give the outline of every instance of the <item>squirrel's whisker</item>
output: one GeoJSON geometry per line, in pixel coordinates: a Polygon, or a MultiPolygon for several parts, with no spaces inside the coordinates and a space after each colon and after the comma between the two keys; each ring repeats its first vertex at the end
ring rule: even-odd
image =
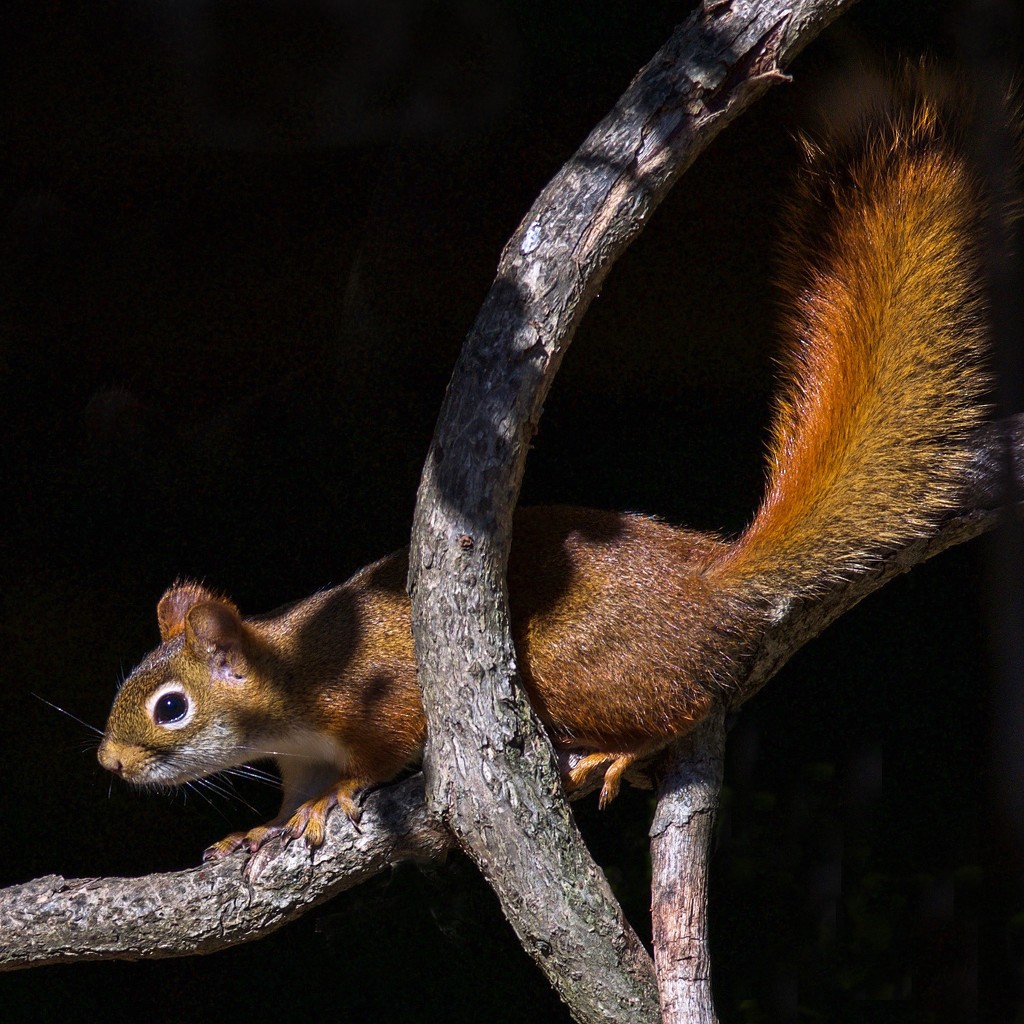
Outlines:
{"type": "Polygon", "coordinates": [[[36,693],[31,692],[31,695],[46,705],[69,718],[99,736],[103,736],[103,731],[80,718],[63,708],[50,701],[36,693]]]}

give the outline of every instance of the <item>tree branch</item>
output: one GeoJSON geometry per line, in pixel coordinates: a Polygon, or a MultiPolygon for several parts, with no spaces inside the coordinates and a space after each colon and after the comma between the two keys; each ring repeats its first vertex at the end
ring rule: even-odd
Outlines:
{"type": "MultiPolygon", "coordinates": [[[[665,1024],[716,1024],[710,987],[711,966],[707,945],[707,877],[714,820],[722,778],[724,750],[723,709],[718,709],[694,731],[664,752],[656,815],[652,830],[652,916],[659,987],[665,1024]]],[[[975,469],[964,494],[960,514],[951,517],[930,536],[893,552],[872,571],[829,593],[816,602],[778,605],[758,650],[747,665],[745,677],[736,678],[732,706],[738,707],[770,680],[799,649],[867,595],[918,564],[997,525],[1000,517],[1019,505],[1024,493],[1024,414],[981,427],[977,435],[975,469]]]]}
{"type": "Polygon", "coordinates": [[[655,1020],[658,1016],[650,962],[575,828],[560,789],[556,761],[517,679],[505,584],[512,520],[528,449],[548,390],[579,322],[609,268],[639,232],[676,179],[719,131],[781,75],[784,63],[849,3],[737,3],[707,4],[682,26],[637,77],[616,106],[542,192],[503,252],[496,277],[456,365],[420,482],[409,563],[413,626],[429,736],[425,763],[428,796],[489,880],[518,936],[580,1021],[655,1020]]]}
{"type": "Polygon", "coordinates": [[[320,903],[371,878],[400,860],[441,860],[452,846],[451,835],[426,811],[421,774],[368,795],[358,833],[343,814],[330,817],[327,844],[311,856],[304,843],[270,844],[246,862],[236,856],[188,870],[129,879],[76,879],[48,876],[0,891],[0,970],[80,960],[160,958],[208,953],[265,936],[320,903]]]}
{"type": "Polygon", "coordinates": [[[725,737],[723,708],[715,708],[693,733],[676,743],[670,767],[659,783],[657,811],[651,827],[653,941],[664,1024],[717,1024],[711,992],[711,963],[708,945],[707,898],[710,847],[722,780],[725,737]]]}

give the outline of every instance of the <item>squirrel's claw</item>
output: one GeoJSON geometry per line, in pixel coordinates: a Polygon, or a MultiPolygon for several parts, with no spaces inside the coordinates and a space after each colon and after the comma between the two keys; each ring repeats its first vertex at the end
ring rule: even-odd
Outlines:
{"type": "Polygon", "coordinates": [[[244,844],[250,853],[254,853],[272,839],[284,835],[290,839],[286,825],[271,821],[264,825],[255,827],[246,834],[244,844]]]}
{"type": "Polygon", "coordinates": [[[245,833],[241,832],[233,833],[209,847],[203,852],[202,859],[204,863],[222,859],[243,848],[250,853],[254,853],[273,837],[282,834],[285,830],[284,826],[270,822],[264,825],[256,827],[245,833]]]}

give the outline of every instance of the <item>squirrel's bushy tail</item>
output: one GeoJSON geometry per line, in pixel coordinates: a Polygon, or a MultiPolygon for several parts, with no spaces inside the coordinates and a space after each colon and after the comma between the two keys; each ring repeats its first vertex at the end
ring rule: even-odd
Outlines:
{"type": "Polygon", "coordinates": [[[710,571],[724,587],[743,595],[808,596],[865,568],[891,548],[925,533],[957,504],[971,457],[970,435],[984,413],[987,322],[981,264],[985,217],[993,200],[970,158],[972,105],[966,91],[927,68],[913,68],[823,143],[804,142],[807,165],[790,212],[782,278],[786,308],[783,388],[777,403],[769,454],[767,495],[749,528],[710,571]]]}

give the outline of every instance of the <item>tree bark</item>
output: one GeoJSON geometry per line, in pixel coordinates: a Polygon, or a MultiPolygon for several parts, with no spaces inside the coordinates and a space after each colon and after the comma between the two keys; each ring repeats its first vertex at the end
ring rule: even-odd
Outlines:
{"type": "Polygon", "coordinates": [[[528,449],[549,387],[578,324],[612,263],[637,235],[666,192],[706,144],[781,75],[783,65],[850,2],[707,3],[688,20],[639,74],[619,102],[540,195],[502,253],[496,278],[458,359],[423,472],[414,519],[409,578],[417,656],[428,721],[427,796],[491,883],[516,933],[580,1022],[658,1019],[651,963],[582,842],[560,791],[556,761],[517,679],[505,584],[512,518],[528,449]]]}
{"type": "Polygon", "coordinates": [[[651,829],[653,942],[663,1022],[667,1024],[717,1024],[711,992],[711,961],[708,940],[708,894],[709,852],[722,781],[725,737],[723,708],[715,708],[693,733],[674,745],[668,768],[659,783],[657,810],[651,829]]]}

